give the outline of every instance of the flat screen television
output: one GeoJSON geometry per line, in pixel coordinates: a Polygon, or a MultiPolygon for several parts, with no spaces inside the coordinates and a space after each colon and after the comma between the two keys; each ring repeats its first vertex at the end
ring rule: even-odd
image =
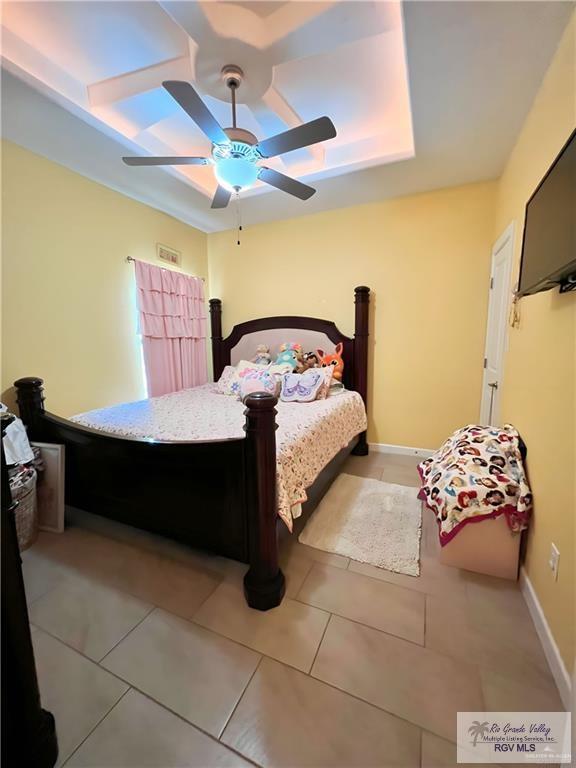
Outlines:
{"type": "Polygon", "coordinates": [[[576,134],[575,130],[529,200],[526,206],[518,295],[524,296],[560,286],[561,290],[570,290],[576,287],[576,134]]]}

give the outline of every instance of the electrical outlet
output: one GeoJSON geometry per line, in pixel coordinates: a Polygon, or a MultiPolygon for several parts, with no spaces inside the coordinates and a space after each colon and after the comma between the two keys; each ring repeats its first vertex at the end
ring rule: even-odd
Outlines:
{"type": "Polygon", "coordinates": [[[551,545],[550,555],[548,563],[554,577],[554,581],[558,579],[558,574],[560,553],[558,549],[553,542],[551,545]]]}

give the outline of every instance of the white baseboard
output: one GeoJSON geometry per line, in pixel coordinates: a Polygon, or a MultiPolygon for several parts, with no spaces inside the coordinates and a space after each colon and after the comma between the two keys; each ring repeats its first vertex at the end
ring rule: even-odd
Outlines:
{"type": "Polygon", "coordinates": [[[434,453],[436,449],[431,449],[411,447],[399,445],[378,443],[369,443],[369,447],[372,452],[385,453],[401,455],[408,455],[420,457],[424,459],[429,457],[434,453]]]}
{"type": "Polygon", "coordinates": [[[561,698],[566,710],[570,711],[572,703],[571,698],[571,679],[559,651],[535,591],[523,567],[521,567],[519,581],[520,588],[532,618],[561,698]]]}

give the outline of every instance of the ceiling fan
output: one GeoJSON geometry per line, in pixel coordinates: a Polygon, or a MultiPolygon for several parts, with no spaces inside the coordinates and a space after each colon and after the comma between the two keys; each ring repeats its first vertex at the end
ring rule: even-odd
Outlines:
{"type": "Polygon", "coordinates": [[[336,137],[336,130],[329,117],[322,117],[303,124],[260,142],[250,131],[236,127],[236,92],[243,80],[243,71],[238,67],[229,65],[222,70],[222,76],[231,93],[232,127],[223,129],[208,109],[190,83],[183,81],[165,81],[162,85],[187,113],[212,142],[211,157],[163,157],[141,156],[124,157],[123,161],[130,166],[181,165],[213,165],[218,186],[212,202],[211,208],[226,208],[233,192],[238,192],[251,186],[258,180],[306,201],[315,193],[315,189],[264,165],[260,161],[336,137]]]}

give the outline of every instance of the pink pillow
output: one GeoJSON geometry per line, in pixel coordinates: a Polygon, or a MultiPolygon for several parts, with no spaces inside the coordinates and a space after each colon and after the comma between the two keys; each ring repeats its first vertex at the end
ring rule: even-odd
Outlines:
{"type": "Polygon", "coordinates": [[[274,396],[278,396],[279,386],[279,382],[278,378],[266,370],[248,370],[241,376],[240,383],[239,397],[243,401],[247,396],[256,392],[265,392],[274,396]]]}
{"type": "Polygon", "coordinates": [[[240,386],[242,378],[250,371],[266,370],[267,366],[253,363],[249,361],[241,360],[234,368],[231,375],[223,384],[223,388],[218,390],[225,394],[237,397],[240,395],[240,386]]]}

